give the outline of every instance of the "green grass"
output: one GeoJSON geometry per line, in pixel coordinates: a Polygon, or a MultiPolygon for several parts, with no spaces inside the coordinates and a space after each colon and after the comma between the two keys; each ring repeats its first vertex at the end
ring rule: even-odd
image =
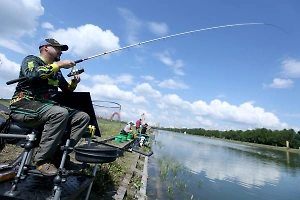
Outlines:
{"type": "Polygon", "coordinates": [[[10,106],[9,105],[10,100],[0,99],[0,104],[2,104],[6,106],[10,106]]]}
{"type": "Polygon", "coordinates": [[[126,124],[127,123],[116,121],[112,121],[105,119],[97,119],[98,124],[101,130],[101,138],[102,140],[105,139],[115,136],[119,135],[121,130],[122,129],[123,129],[126,124]]]}

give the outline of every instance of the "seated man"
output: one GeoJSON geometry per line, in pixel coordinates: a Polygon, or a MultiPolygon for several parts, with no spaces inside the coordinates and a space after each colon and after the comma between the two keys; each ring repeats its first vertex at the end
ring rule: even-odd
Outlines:
{"type": "MultiPolygon", "coordinates": [[[[62,142],[67,125],[70,125],[70,146],[74,147],[78,142],[86,130],[89,123],[90,118],[88,114],[74,109],[58,105],[54,100],[59,88],[64,92],[73,92],[80,81],[80,77],[77,75],[73,76],[69,84],[62,74],[61,69],[69,69],[76,65],[73,61],[67,60],[59,61],[63,51],[68,51],[68,45],[63,45],[53,39],[45,39],[39,44],[40,56],[29,55],[23,59],[20,69],[19,79],[25,77],[25,81],[19,82],[13,95],[10,107],[11,112],[10,114],[13,119],[19,123],[29,127],[42,129],[41,138],[39,145],[40,149],[36,153],[34,160],[36,162],[37,168],[43,175],[48,176],[56,175],[58,171],[57,167],[60,162],[61,157],[56,156],[63,154],[58,149],[62,142]],[[57,162],[55,167],[55,158],[57,162]]],[[[65,169],[73,169],[77,166],[70,161],[69,156],[65,163],[65,169]]]]}
{"type": "Polygon", "coordinates": [[[121,133],[127,135],[128,133],[132,133],[133,131],[131,127],[135,124],[133,123],[135,122],[131,121],[129,122],[128,122],[126,126],[125,125],[124,129],[121,130],[121,133]]]}
{"type": "Polygon", "coordinates": [[[149,128],[147,123],[145,123],[142,128],[141,133],[142,134],[146,134],[147,131],[151,129],[151,128],[150,126],[149,128]]]}

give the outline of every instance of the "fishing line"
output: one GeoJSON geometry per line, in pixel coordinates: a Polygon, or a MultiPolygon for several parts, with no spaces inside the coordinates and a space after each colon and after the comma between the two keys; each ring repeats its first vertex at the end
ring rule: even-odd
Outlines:
{"type": "Polygon", "coordinates": [[[285,30],[275,25],[266,23],[243,23],[241,24],[237,24],[225,25],[213,27],[206,28],[200,29],[184,32],[179,33],[162,37],[149,40],[142,42],[123,47],[113,50],[105,52],[92,56],[74,61],[75,63],[79,63],[90,59],[105,55],[122,50],[149,43],[161,40],[179,36],[194,33],[204,31],[217,29],[222,28],[226,28],[238,26],[258,25],[263,25],[272,26],[283,31],[284,32],[288,34],[285,30]]]}
{"type": "MultiPolygon", "coordinates": [[[[218,26],[200,29],[189,31],[179,33],[166,36],[153,39],[123,47],[113,50],[105,52],[92,56],[81,59],[74,61],[75,63],[79,63],[90,59],[109,54],[115,52],[141,45],[153,42],[170,38],[184,35],[194,33],[203,31],[212,30],[216,29],[233,27],[240,26],[258,25],[262,25],[271,26],[280,30],[288,34],[283,28],[280,28],[280,27],[273,24],[265,23],[242,23],[240,24],[234,24],[218,26]]],[[[68,75],[68,77],[78,74],[82,73],[85,70],[81,69],[77,69],[79,70],[72,70],[68,75]]],[[[25,81],[27,79],[24,77],[22,78],[15,79],[7,82],[5,83],[8,85],[21,81],[25,81]]]]}

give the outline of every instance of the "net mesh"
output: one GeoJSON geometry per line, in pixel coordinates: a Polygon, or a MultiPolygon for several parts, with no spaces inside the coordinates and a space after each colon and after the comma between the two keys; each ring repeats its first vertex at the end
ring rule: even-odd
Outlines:
{"type": "Polygon", "coordinates": [[[121,105],[115,102],[105,101],[95,100],[93,102],[92,101],[96,116],[99,119],[105,119],[113,121],[121,121],[121,114],[120,116],[121,109],[121,105]]]}

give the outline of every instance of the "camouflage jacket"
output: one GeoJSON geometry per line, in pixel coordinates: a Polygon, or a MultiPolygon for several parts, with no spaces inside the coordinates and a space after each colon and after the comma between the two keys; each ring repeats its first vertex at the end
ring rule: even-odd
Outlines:
{"type": "Polygon", "coordinates": [[[23,59],[20,70],[19,78],[26,77],[26,81],[19,82],[16,87],[15,92],[12,98],[11,104],[18,101],[23,98],[35,100],[37,101],[42,100],[54,100],[59,88],[64,92],[71,92],[75,90],[77,84],[71,80],[69,84],[63,76],[57,64],[48,64],[44,58],[32,55],[29,55],[23,59]]]}

